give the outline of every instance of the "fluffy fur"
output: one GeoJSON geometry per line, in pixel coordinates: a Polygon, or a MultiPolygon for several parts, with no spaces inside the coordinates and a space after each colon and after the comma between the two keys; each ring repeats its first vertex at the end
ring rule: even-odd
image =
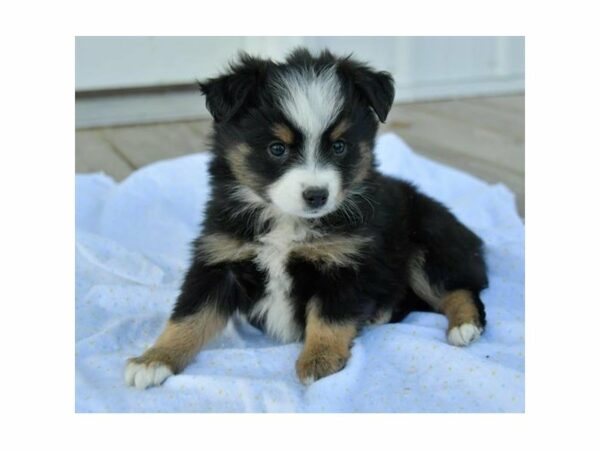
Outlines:
{"type": "Polygon", "coordinates": [[[272,336],[284,342],[303,340],[304,346],[295,369],[305,384],[342,369],[350,355],[351,341],[365,324],[399,321],[414,309],[443,312],[449,318],[448,341],[455,345],[467,345],[481,335],[486,319],[479,293],[488,285],[481,239],[459,222],[443,205],[419,192],[412,184],[381,175],[374,166],[373,149],[378,123],[385,120],[395,97],[392,77],[348,57],[338,58],[327,51],[315,56],[304,50],[295,51],[282,63],[242,55],[225,74],[200,84],[214,122],[210,171],[213,195],[206,207],[202,233],[195,242],[192,261],[167,327],[155,345],[142,356],[129,360],[126,383],[142,388],[162,382],[169,374],[180,372],[207,340],[216,334],[233,314],[240,314],[272,336]]]}

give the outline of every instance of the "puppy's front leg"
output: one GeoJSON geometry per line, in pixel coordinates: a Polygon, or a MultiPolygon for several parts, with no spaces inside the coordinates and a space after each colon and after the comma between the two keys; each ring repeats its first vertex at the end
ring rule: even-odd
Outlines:
{"type": "Polygon", "coordinates": [[[168,377],[183,370],[205,344],[224,328],[232,312],[236,294],[239,288],[234,277],[226,265],[208,266],[201,262],[195,262],[188,272],[173,312],[164,330],[152,347],[138,357],[128,360],[125,372],[125,380],[127,384],[141,389],[160,384],[168,377]]]}
{"type": "Polygon", "coordinates": [[[160,384],[169,376],[182,371],[203,346],[224,327],[227,321],[227,317],[221,313],[212,305],[207,304],[197,312],[181,319],[170,319],[167,323],[166,327],[153,346],[138,357],[132,358],[128,361],[125,374],[126,384],[142,389],[151,386],[160,384]]]}
{"type": "Polygon", "coordinates": [[[339,371],[344,367],[350,355],[350,348],[353,339],[357,333],[356,323],[347,321],[341,322],[335,322],[325,318],[321,314],[319,302],[313,299],[307,304],[304,348],[296,364],[296,369],[298,376],[302,383],[309,384],[319,379],[339,371]]]}

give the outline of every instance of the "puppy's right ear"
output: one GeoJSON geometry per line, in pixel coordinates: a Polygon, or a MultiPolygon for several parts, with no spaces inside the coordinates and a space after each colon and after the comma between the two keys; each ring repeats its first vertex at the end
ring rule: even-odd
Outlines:
{"type": "Polygon", "coordinates": [[[230,65],[229,71],[225,74],[199,83],[200,88],[202,92],[206,97],[206,106],[216,122],[226,122],[232,119],[236,114],[245,104],[263,79],[268,65],[268,61],[242,54],[238,62],[230,65]]]}

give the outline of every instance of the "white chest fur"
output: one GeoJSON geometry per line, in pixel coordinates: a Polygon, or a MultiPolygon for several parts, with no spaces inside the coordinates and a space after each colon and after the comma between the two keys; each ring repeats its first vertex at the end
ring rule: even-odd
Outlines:
{"type": "Polygon", "coordinates": [[[289,254],[295,243],[306,240],[310,231],[297,220],[284,218],[278,220],[275,227],[260,239],[261,245],[255,259],[258,266],[267,273],[267,281],[265,289],[265,296],[258,302],[250,313],[250,317],[263,320],[265,331],[270,335],[284,342],[290,342],[298,340],[301,336],[302,331],[294,319],[294,309],[290,297],[292,286],[292,280],[286,269],[289,254]]]}

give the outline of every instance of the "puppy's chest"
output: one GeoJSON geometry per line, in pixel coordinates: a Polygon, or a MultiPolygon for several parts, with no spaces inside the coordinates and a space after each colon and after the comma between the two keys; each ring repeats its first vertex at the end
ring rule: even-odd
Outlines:
{"type": "Polygon", "coordinates": [[[300,339],[302,332],[301,328],[295,319],[295,310],[291,295],[293,281],[287,269],[290,253],[300,244],[313,236],[312,232],[306,227],[293,221],[285,221],[278,224],[269,232],[260,238],[254,261],[260,269],[267,273],[264,297],[258,301],[249,313],[250,318],[261,321],[266,332],[270,335],[284,342],[291,342],[300,339]]]}

